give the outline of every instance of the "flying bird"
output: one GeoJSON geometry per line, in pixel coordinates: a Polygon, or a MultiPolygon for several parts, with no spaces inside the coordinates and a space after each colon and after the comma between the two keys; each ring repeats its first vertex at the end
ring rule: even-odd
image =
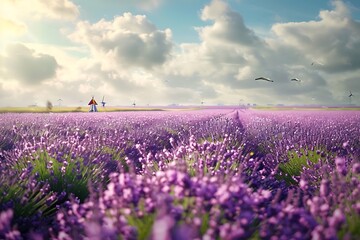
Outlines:
{"type": "Polygon", "coordinates": [[[350,98],[354,95],[350,92],[352,91],[349,91],[350,93],[348,97],[350,98]]]}
{"type": "Polygon", "coordinates": [[[350,93],[348,97],[349,97],[349,102],[351,105],[351,100],[353,96],[352,92],[349,90],[349,94],[350,93]]]}
{"type": "Polygon", "coordinates": [[[255,80],[262,80],[271,82],[275,82],[269,78],[263,77],[257,77],[259,78],[255,78],[255,80]]]}
{"type": "Polygon", "coordinates": [[[320,62],[316,61],[315,61],[311,63],[311,66],[318,65],[319,65],[323,66],[324,64],[320,62]]]}
{"type": "Polygon", "coordinates": [[[301,82],[301,80],[297,78],[292,78],[291,81],[301,82]]]}

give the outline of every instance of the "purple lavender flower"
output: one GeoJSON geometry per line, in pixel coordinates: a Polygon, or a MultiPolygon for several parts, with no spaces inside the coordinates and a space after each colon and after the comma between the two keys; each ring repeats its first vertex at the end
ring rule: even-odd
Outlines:
{"type": "Polygon", "coordinates": [[[342,175],[346,175],[347,172],[345,163],[345,159],[340,157],[336,157],[338,158],[335,158],[335,163],[337,172],[342,175]]]}
{"type": "Polygon", "coordinates": [[[8,209],[8,210],[0,212],[0,239],[18,240],[22,238],[19,231],[15,229],[11,226],[11,222],[13,218],[13,211],[12,209],[8,209]]]}
{"type": "Polygon", "coordinates": [[[356,222],[348,219],[358,219],[360,191],[359,172],[359,113],[354,112],[262,111],[252,110],[215,109],[198,111],[137,113],[71,114],[38,115],[28,114],[19,116],[1,115],[0,119],[4,125],[0,134],[0,152],[0,212],[10,220],[2,225],[8,235],[0,235],[0,238],[36,236],[45,239],[89,239],[93,238],[116,239],[247,239],[251,238],[278,239],[332,239],[345,237],[354,238],[358,237],[356,222]],[[37,225],[36,229],[22,228],[29,222],[37,225]],[[12,208],[14,213],[9,219],[8,208],[12,208]],[[31,217],[22,218],[26,211],[31,217]],[[86,194],[82,195],[79,189],[86,190],[86,194]],[[291,167],[283,172],[285,166],[291,167]]]}

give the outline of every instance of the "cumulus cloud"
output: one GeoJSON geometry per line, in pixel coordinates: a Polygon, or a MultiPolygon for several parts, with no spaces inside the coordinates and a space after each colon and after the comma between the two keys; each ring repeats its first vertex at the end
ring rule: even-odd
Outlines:
{"type": "Polygon", "coordinates": [[[137,69],[104,69],[101,62],[97,59],[91,58],[84,58],[79,61],[71,63],[65,64],[58,72],[56,80],[52,81],[46,81],[43,85],[51,89],[56,89],[63,100],[70,102],[74,100],[78,103],[81,98],[85,102],[94,95],[97,100],[104,95],[109,105],[126,105],[131,106],[134,100],[139,105],[151,104],[152,105],[167,102],[166,89],[162,83],[161,85],[161,80],[148,71],[137,69]]]}
{"type": "MultiPolygon", "coordinates": [[[[214,0],[201,11],[201,19],[204,21],[212,21],[209,25],[204,27],[196,28],[201,39],[200,44],[180,44],[181,51],[172,58],[166,65],[164,70],[167,75],[163,77],[168,80],[171,87],[185,87],[193,89],[193,97],[197,97],[196,102],[200,102],[202,99],[209,103],[213,104],[217,102],[230,103],[235,103],[231,96],[236,96],[241,89],[256,87],[252,81],[253,77],[254,66],[261,64],[264,59],[263,54],[267,52],[266,45],[252,30],[245,26],[244,22],[240,14],[232,10],[225,1],[214,0]],[[240,69],[242,69],[242,73],[238,76],[240,69]]],[[[238,101],[238,97],[236,97],[236,105],[238,101]]]]}
{"type": "Polygon", "coordinates": [[[37,84],[47,79],[54,77],[56,73],[57,68],[59,67],[54,57],[50,55],[42,53],[38,53],[22,44],[12,44],[7,46],[4,57],[2,55],[2,74],[7,79],[15,79],[20,81],[23,83],[32,85],[37,84]]]}
{"type": "Polygon", "coordinates": [[[181,52],[174,57],[166,66],[167,78],[175,80],[173,86],[190,86],[198,93],[203,87],[211,88],[216,94],[207,96],[214,101],[234,102],[234,98],[241,98],[247,101],[261,104],[268,103],[288,103],[292,104],[309,103],[315,103],[324,104],[339,103],[337,95],[342,94],[335,89],[349,88],[356,85],[353,74],[348,73],[344,76],[343,72],[355,71],[359,68],[360,54],[358,45],[360,37],[359,23],[352,19],[348,7],[341,1],[333,2],[334,9],[330,11],[326,10],[320,11],[318,20],[304,22],[275,24],[272,28],[273,35],[269,34],[267,38],[261,38],[246,26],[240,14],[232,10],[225,1],[214,0],[201,11],[201,17],[203,21],[211,21],[210,25],[196,29],[202,41],[198,44],[184,44],[180,45],[181,52]],[[258,76],[265,76],[275,79],[274,83],[253,81],[258,76]],[[302,82],[298,84],[290,81],[294,77],[301,78],[302,82]],[[311,62],[317,62],[312,67],[311,62]]]}
{"type": "Polygon", "coordinates": [[[15,36],[20,35],[26,32],[27,30],[27,29],[26,25],[17,21],[14,21],[14,20],[2,17],[0,17],[0,35],[3,36],[11,35],[15,36]]]}
{"type": "Polygon", "coordinates": [[[223,82],[228,85],[238,84],[238,80],[244,80],[241,78],[235,78],[239,70],[245,67],[252,68],[260,65],[264,66],[266,55],[270,55],[265,42],[258,37],[251,29],[246,26],[241,15],[231,9],[225,1],[219,0],[214,0],[209,5],[205,6],[201,13],[201,19],[205,21],[209,20],[213,22],[205,27],[196,28],[202,41],[197,46],[192,45],[189,52],[189,45],[181,45],[182,50],[187,56],[184,58],[193,58],[193,62],[198,62],[204,68],[197,68],[197,66],[191,66],[201,72],[202,78],[211,76],[212,80],[218,82],[223,82]],[[192,52],[199,53],[195,56],[192,52]],[[203,75],[208,73],[208,76],[203,75]]]}
{"type": "Polygon", "coordinates": [[[71,20],[76,18],[79,14],[79,9],[72,1],[68,0],[57,0],[53,1],[43,0],[37,0],[40,4],[43,7],[41,8],[45,11],[41,11],[41,14],[55,18],[59,18],[63,19],[63,18],[71,20]]]}
{"type": "MultiPolygon", "coordinates": [[[[360,68],[360,37],[359,22],[353,19],[349,8],[341,1],[333,1],[333,10],[323,10],[319,12],[319,17],[311,21],[279,23],[272,26],[268,35],[257,35],[245,22],[241,15],[233,10],[224,0],[213,0],[200,11],[200,17],[207,26],[195,28],[200,38],[200,43],[184,43],[177,46],[172,42],[171,29],[160,30],[145,16],[126,13],[111,20],[101,20],[95,23],[80,21],[69,38],[82,46],[74,55],[70,56],[72,51],[57,48],[57,50],[33,45],[12,45],[0,58],[6,65],[0,68],[0,81],[3,85],[3,89],[15,89],[22,86],[14,84],[10,86],[6,79],[12,78],[28,84],[33,83],[30,89],[36,89],[37,99],[49,99],[55,102],[59,97],[64,100],[63,104],[85,104],[93,94],[98,99],[105,95],[110,105],[131,105],[134,100],[139,105],[171,104],[199,104],[204,101],[208,104],[222,103],[227,104],[250,103],[323,104],[348,103],[348,93],[351,88],[354,94],[353,103],[357,102],[360,68]],[[275,82],[253,81],[259,76],[270,77],[275,82]],[[289,81],[296,76],[303,81],[299,83],[289,81]],[[48,87],[54,90],[49,94],[48,87]],[[90,53],[84,55],[84,49],[90,53]]],[[[24,90],[23,97],[32,95],[24,90]]]]}
{"type": "Polygon", "coordinates": [[[301,22],[295,23],[294,22],[277,24],[272,27],[272,31],[276,34],[276,39],[279,44],[284,44],[305,55],[308,62],[317,61],[323,64],[318,66],[322,70],[329,72],[334,72],[354,70],[360,69],[360,23],[352,19],[348,8],[343,1],[333,1],[334,10],[322,10],[319,15],[320,21],[301,22]]]}
{"type": "Polygon", "coordinates": [[[26,17],[32,17],[30,18],[36,17],[41,19],[45,17],[49,18],[65,20],[74,20],[79,14],[79,7],[70,0],[54,0],[50,1],[44,0],[19,0],[15,1],[11,0],[3,0],[2,2],[3,14],[14,15],[19,19],[26,17]]]}
{"type": "Polygon", "coordinates": [[[204,41],[209,41],[220,42],[221,44],[228,43],[238,45],[248,46],[252,46],[260,41],[253,31],[245,26],[242,16],[238,13],[231,10],[231,9],[224,1],[220,0],[214,0],[208,5],[203,8],[201,15],[201,19],[205,21],[210,20],[214,22],[214,24],[210,26],[203,27],[198,30],[201,37],[204,41]]]}
{"type": "Polygon", "coordinates": [[[93,56],[102,58],[107,68],[112,68],[120,66],[150,68],[154,66],[163,64],[169,56],[172,47],[171,36],[171,30],[167,29],[163,31],[159,30],[143,15],[133,15],[130,13],[125,13],[121,16],[116,17],[111,21],[107,21],[103,19],[93,25],[88,22],[79,22],[75,33],[71,34],[70,38],[75,41],[85,44],[89,47],[93,56]]]}

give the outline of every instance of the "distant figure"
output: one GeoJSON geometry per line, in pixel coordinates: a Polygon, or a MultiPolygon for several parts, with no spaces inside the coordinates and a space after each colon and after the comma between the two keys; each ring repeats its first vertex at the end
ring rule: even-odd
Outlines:
{"type": "Polygon", "coordinates": [[[53,104],[48,100],[46,104],[46,108],[49,113],[53,108],[53,104]]]}
{"type": "Polygon", "coordinates": [[[93,96],[92,98],[88,104],[89,105],[90,105],[89,113],[90,112],[98,112],[97,107],[96,108],[97,103],[94,98],[93,96]]]}

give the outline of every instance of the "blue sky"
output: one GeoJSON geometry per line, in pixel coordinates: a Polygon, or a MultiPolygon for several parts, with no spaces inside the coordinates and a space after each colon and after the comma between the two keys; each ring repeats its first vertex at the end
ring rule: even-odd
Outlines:
{"type": "Polygon", "coordinates": [[[55,101],[61,97],[64,105],[77,105],[93,95],[99,98],[105,95],[110,105],[127,105],[135,101],[142,105],[165,105],[172,104],[195,105],[203,101],[208,105],[248,103],[265,104],[342,104],[347,103],[360,104],[360,82],[358,78],[360,71],[360,2],[343,0],[292,1],[278,0],[185,0],[180,1],[150,0],[54,0],[50,2],[43,0],[5,0],[1,2],[0,79],[0,105],[26,105],[33,104],[44,105],[46,100],[55,101]],[[257,76],[265,76],[274,79],[274,83],[254,81],[257,76]],[[294,84],[288,80],[295,77],[300,78],[302,82],[294,84]],[[349,98],[350,89],[354,96],[349,98]]]}
{"type": "MultiPolygon", "coordinates": [[[[160,28],[172,28],[174,39],[177,43],[188,42],[199,41],[197,34],[193,28],[206,25],[200,18],[200,12],[203,7],[211,1],[205,0],[177,0],[163,1],[156,7],[145,9],[131,3],[137,1],[119,1],[117,4],[112,1],[108,1],[95,0],[91,1],[83,0],[78,0],[73,2],[80,5],[82,10],[80,14],[81,18],[86,19],[92,22],[96,22],[103,18],[110,20],[115,16],[120,15],[124,12],[131,12],[135,14],[143,14],[148,16],[150,20],[160,28]]],[[[261,29],[269,31],[272,25],[277,22],[294,22],[307,21],[317,19],[320,10],[325,9],[331,9],[331,2],[328,0],[306,0],[300,1],[292,0],[288,1],[284,0],[232,0],[227,2],[231,8],[240,13],[249,27],[261,29]]],[[[345,1],[353,10],[353,14],[355,18],[359,19],[360,11],[360,1],[345,1]]]]}

